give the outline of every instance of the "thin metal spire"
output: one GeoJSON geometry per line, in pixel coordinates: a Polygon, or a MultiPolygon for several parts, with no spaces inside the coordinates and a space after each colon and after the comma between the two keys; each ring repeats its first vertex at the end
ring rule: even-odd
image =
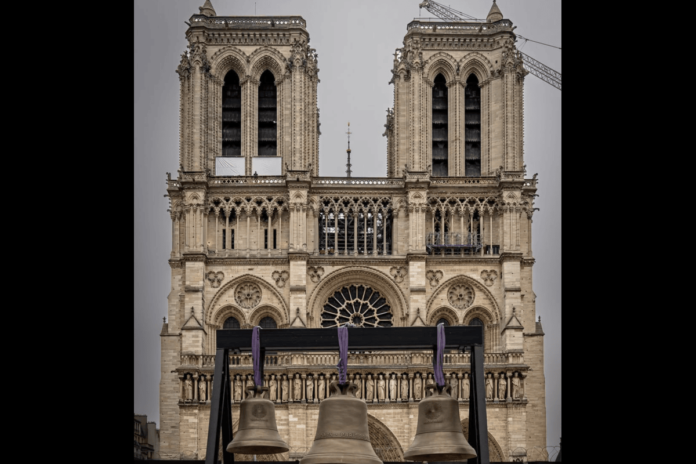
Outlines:
{"type": "Polygon", "coordinates": [[[350,156],[351,152],[350,145],[350,137],[351,133],[350,128],[350,122],[348,122],[348,132],[347,130],[348,140],[347,157],[347,168],[346,173],[348,178],[350,178],[352,173],[351,168],[350,156]]]}

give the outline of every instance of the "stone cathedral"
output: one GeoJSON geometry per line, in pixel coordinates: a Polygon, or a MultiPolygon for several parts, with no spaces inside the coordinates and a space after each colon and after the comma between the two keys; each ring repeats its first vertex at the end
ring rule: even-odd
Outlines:
{"type": "MultiPolygon", "coordinates": [[[[317,105],[318,55],[311,45],[307,22],[300,16],[218,16],[209,0],[187,22],[188,45],[176,70],[180,83],[180,144],[178,177],[166,177],[172,225],[171,278],[167,318],[161,331],[160,452],[162,459],[204,459],[206,450],[217,329],[336,327],[345,323],[377,328],[447,325],[480,325],[484,327],[487,412],[491,461],[535,460],[534,452],[546,446],[545,388],[542,326],[536,319],[532,275],[531,229],[537,180],[526,176],[523,143],[524,80],[527,73],[515,47],[514,27],[494,2],[485,22],[434,22],[415,19],[407,25],[402,47],[393,53],[393,107],[386,113],[386,177],[321,177],[319,167],[320,112],[317,105]]],[[[368,407],[370,439],[377,455],[385,461],[401,461],[416,433],[418,407],[427,382],[433,381],[432,352],[351,352],[348,373],[368,407]]],[[[292,449],[284,455],[258,457],[264,460],[299,459],[312,447],[320,402],[327,397],[329,381],[337,377],[338,347],[333,353],[267,353],[264,373],[270,399],[275,402],[279,433],[292,449]]],[[[459,403],[464,433],[468,434],[470,353],[446,353],[444,370],[459,403]]],[[[236,431],[245,386],[253,384],[251,355],[231,355],[233,425],[236,431]]]]}

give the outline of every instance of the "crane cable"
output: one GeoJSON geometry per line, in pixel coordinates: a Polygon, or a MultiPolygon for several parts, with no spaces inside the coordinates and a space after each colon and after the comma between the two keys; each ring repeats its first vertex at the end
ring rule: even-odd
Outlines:
{"type": "Polygon", "coordinates": [[[526,41],[529,41],[537,43],[554,48],[561,50],[561,47],[558,47],[540,42],[530,39],[527,38],[519,34],[517,34],[517,37],[522,39],[526,41]]]}

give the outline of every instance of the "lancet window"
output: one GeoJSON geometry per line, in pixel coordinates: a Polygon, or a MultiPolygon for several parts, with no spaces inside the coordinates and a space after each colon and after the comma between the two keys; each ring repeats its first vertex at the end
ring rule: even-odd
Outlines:
{"type": "Polygon", "coordinates": [[[481,101],[479,84],[478,80],[473,73],[467,80],[467,84],[465,90],[465,176],[470,177],[481,177],[481,101]]]}
{"type": "Polygon", "coordinates": [[[225,77],[223,89],[222,108],[222,156],[241,156],[241,89],[238,75],[235,71],[230,70],[225,77]]]}
{"type": "Polygon", "coordinates": [[[276,91],[275,78],[269,70],[266,70],[261,76],[258,94],[258,156],[277,156],[277,95],[276,91]]]}
{"type": "Polygon", "coordinates": [[[320,254],[347,255],[392,255],[393,213],[388,199],[324,199],[318,215],[318,246],[320,254]]]}
{"type": "Polygon", "coordinates": [[[234,317],[229,317],[224,321],[223,325],[223,329],[240,329],[240,324],[238,320],[234,317]]]}
{"type": "Polygon", "coordinates": [[[435,79],[432,94],[432,175],[445,177],[448,176],[448,91],[445,79],[442,74],[438,74],[435,79]]]}
{"type": "Polygon", "coordinates": [[[262,329],[273,328],[277,328],[277,325],[275,320],[271,317],[267,316],[267,317],[262,318],[260,322],[259,321],[259,325],[262,329]]]}
{"type": "Polygon", "coordinates": [[[497,254],[499,250],[499,234],[495,236],[493,232],[494,222],[494,213],[497,208],[497,202],[495,197],[447,197],[443,198],[431,197],[428,200],[430,222],[426,239],[426,250],[431,254],[459,255],[464,254],[497,254]]]}

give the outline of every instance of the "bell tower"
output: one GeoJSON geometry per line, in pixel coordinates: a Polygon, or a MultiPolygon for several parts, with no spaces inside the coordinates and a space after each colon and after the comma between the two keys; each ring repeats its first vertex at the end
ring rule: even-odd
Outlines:
{"type": "Polygon", "coordinates": [[[440,23],[415,20],[408,24],[402,48],[396,50],[393,63],[394,107],[387,117],[389,177],[400,177],[405,166],[414,171],[429,171],[433,177],[471,177],[492,176],[499,167],[511,171],[523,170],[523,94],[524,76],[528,73],[523,67],[514,45],[515,36],[513,22],[505,18],[494,2],[485,22],[464,22],[440,23]]]}

